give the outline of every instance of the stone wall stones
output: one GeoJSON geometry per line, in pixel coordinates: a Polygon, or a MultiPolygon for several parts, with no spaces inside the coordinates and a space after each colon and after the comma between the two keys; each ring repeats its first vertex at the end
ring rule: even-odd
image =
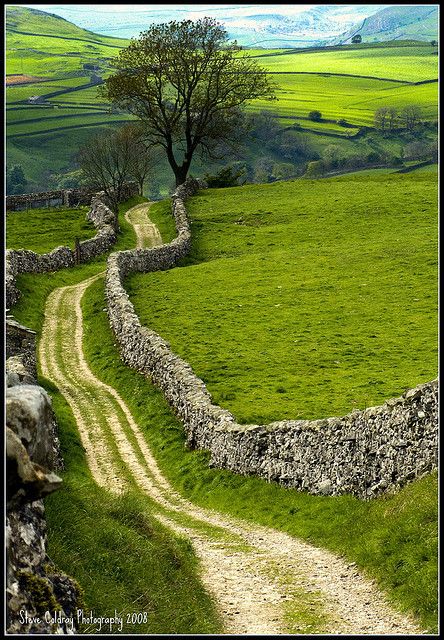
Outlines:
{"type": "MultiPolygon", "coordinates": [[[[54,272],[66,268],[72,267],[76,264],[90,261],[94,257],[108,251],[116,241],[118,225],[117,217],[103,201],[106,197],[104,192],[94,193],[89,211],[86,216],[87,220],[92,221],[97,230],[97,234],[92,238],[79,242],[75,250],[67,247],[58,247],[46,254],[40,254],[27,250],[7,250],[5,258],[5,275],[6,303],[9,308],[16,304],[20,296],[15,280],[16,275],[22,273],[33,273],[54,272]]],[[[133,187],[131,182],[124,190],[122,200],[126,200],[132,195],[133,187]]]]}
{"type": "MultiPolygon", "coordinates": [[[[92,197],[96,195],[97,189],[84,188],[82,189],[76,189],[54,190],[50,191],[6,196],[6,211],[13,211],[44,207],[53,207],[60,206],[71,207],[83,205],[89,205],[92,197]]],[[[121,201],[123,201],[138,193],[138,185],[134,182],[129,182],[124,185],[121,201]]]]}
{"type": "Polygon", "coordinates": [[[263,425],[238,425],[231,413],[213,404],[204,383],[193,372],[190,366],[171,351],[169,344],[153,331],[141,325],[124,287],[124,279],[130,272],[146,272],[171,268],[189,251],[191,236],[184,203],[185,198],[195,192],[199,185],[194,181],[178,187],[172,198],[172,210],[178,234],[170,244],[150,249],[141,249],[110,254],[107,265],[106,288],[108,316],[125,363],[151,378],[161,389],[183,423],[189,447],[211,451],[210,465],[245,474],[254,474],[286,486],[308,491],[313,494],[334,495],[349,493],[362,498],[374,497],[384,492],[396,490],[408,481],[437,468],[437,381],[424,384],[381,406],[353,412],[344,417],[310,421],[286,421],[263,425]]]}
{"type": "Polygon", "coordinates": [[[28,374],[32,379],[37,380],[36,355],[36,333],[28,328],[21,325],[10,317],[7,317],[5,325],[6,331],[6,358],[9,360],[14,357],[20,361],[28,374]]]}
{"type": "Polygon", "coordinates": [[[7,634],[74,634],[76,627],[59,619],[74,617],[76,609],[81,603],[80,588],[74,580],[57,569],[46,553],[46,526],[43,497],[60,486],[61,480],[57,473],[63,466],[59,447],[56,424],[49,397],[45,390],[37,385],[35,378],[35,333],[9,319],[7,323],[6,400],[6,424],[5,428],[7,475],[7,507],[6,530],[7,574],[7,634]],[[49,622],[44,618],[47,613],[52,617],[58,614],[58,622],[49,622]]]}

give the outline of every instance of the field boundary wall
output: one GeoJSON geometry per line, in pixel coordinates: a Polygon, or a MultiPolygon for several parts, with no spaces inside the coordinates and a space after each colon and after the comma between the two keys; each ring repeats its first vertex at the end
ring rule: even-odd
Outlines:
{"type": "Polygon", "coordinates": [[[189,181],[177,189],[172,198],[172,211],[178,235],[171,243],[149,249],[138,249],[112,253],[107,260],[106,293],[109,322],[117,340],[122,358],[125,363],[150,378],[162,391],[184,426],[188,447],[210,451],[210,466],[228,469],[241,474],[254,474],[285,486],[323,495],[351,494],[365,499],[398,489],[411,480],[437,468],[438,421],[438,380],[423,384],[380,406],[353,412],[345,416],[314,420],[281,421],[265,425],[239,425],[230,412],[214,404],[204,382],[196,376],[188,364],[172,352],[168,343],[152,330],[142,326],[124,287],[124,279],[131,273],[171,269],[190,251],[191,233],[184,200],[199,189],[198,181],[189,181]]]}
{"type": "Polygon", "coordinates": [[[6,389],[5,399],[6,411],[5,431],[7,484],[6,495],[6,542],[7,564],[6,583],[7,619],[6,634],[73,634],[77,630],[65,622],[72,611],[81,606],[79,586],[74,579],[59,570],[47,555],[47,529],[43,497],[60,488],[62,481],[58,474],[64,467],[58,436],[58,426],[53,412],[50,396],[37,382],[35,333],[11,319],[6,320],[6,336],[7,358],[5,365],[6,389]],[[48,621],[41,613],[43,597],[47,599],[47,608],[61,614],[57,621],[48,621]]]}
{"type": "MultiPolygon", "coordinates": [[[[53,272],[89,261],[93,258],[109,250],[117,239],[118,220],[117,216],[105,203],[107,199],[104,192],[93,192],[92,200],[88,191],[88,200],[91,204],[86,216],[94,225],[98,233],[93,237],[79,242],[74,249],[64,246],[57,247],[49,253],[39,254],[29,250],[6,250],[5,259],[5,274],[6,304],[9,309],[17,302],[20,296],[20,292],[16,285],[16,275],[24,273],[34,273],[53,272]]],[[[139,192],[136,183],[129,183],[124,190],[121,200],[125,200],[139,192]]],[[[41,194],[28,194],[40,198],[41,194]]],[[[58,192],[47,192],[43,195],[53,194],[58,192]]],[[[21,198],[25,196],[13,196],[21,198]]]]}

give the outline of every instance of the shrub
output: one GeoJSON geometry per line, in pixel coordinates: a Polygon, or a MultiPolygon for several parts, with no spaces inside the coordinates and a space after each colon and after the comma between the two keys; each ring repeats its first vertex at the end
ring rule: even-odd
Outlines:
{"type": "Polygon", "coordinates": [[[346,127],[348,126],[348,122],[344,119],[339,119],[337,122],[337,124],[341,126],[346,127]]]}
{"type": "Polygon", "coordinates": [[[254,169],[254,174],[253,179],[254,183],[267,183],[273,181],[274,179],[272,175],[274,164],[275,164],[273,159],[269,157],[261,157],[256,161],[254,169]]]}
{"type": "Polygon", "coordinates": [[[436,159],[437,155],[437,141],[431,142],[418,140],[407,144],[404,148],[404,155],[405,159],[410,160],[432,160],[436,159]]]}
{"type": "Polygon", "coordinates": [[[286,160],[292,162],[297,162],[303,159],[317,159],[317,155],[311,144],[309,137],[305,135],[293,134],[286,132],[281,135],[280,138],[275,141],[275,143],[269,146],[270,149],[281,156],[286,160]]]}
{"type": "Polygon", "coordinates": [[[393,166],[397,167],[398,166],[403,166],[404,164],[403,160],[401,157],[397,156],[393,156],[390,160],[390,164],[393,166]]]}
{"type": "Polygon", "coordinates": [[[22,165],[17,164],[11,167],[7,167],[6,174],[6,190],[8,195],[15,194],[21,194],[25,192],[28,182],[25,176],[22,165]]]}
{"type": "Polygon", "coordinates": [[[233,166],[229,165],[220,170],[216,175],[205,174],[204,179],[210,188],[219,188],[228,187],[239,186],[238,180],[246,171],[242,168],[236,170],[233,166]]]}
{"type": "Polygon", "coordinates": [[[347,168],[353,169],[357,169],[363,166],[365,166],[366,162],[366,158],[358,154],[354,154],[349,156],[345,159],[344,163],[347,168]]]}
{"type": "Polygon", "coordinates": [[[306,172],[303,177],[310,178],[315,178],[320,177],[325,174],[326,166],[322,160],[318,160],[316,161],[312,161],[308,163],[306,172]]]}
{"type": "Polygon", "coordinates": [[[322,113],[321,112],[317,110],[312,110],[314,111],[309,112],[308,117],[310,120],[317,122],[321,121],[322,117],[322,113]]]}
{"type": "Polygon", "coordinates": [[[323,150],[322,157],[326,168],[334,169],[338,167],[341,163],[341,148],[337,145],[329,145],[323,150]]]}
{"type": "Polygon", "coordinates": [[[291,178],[295,176],[295,168],[293,164],[289,163],[275,163],[273,167],[272,173],[272,177],[276,180],[285,180],[291,178]]]}
{"type": "Polygon", "coordinates": [[[375,151],[372,151],[368,153],[366,158],[369,163],[373,163],[377,162],[381,160],[380,154],[379,153],[375,151]]]}

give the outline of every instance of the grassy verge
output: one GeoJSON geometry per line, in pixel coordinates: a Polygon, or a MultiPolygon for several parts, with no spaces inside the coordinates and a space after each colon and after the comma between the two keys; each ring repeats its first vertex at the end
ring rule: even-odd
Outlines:
{"type": "Polygon", "coordinates": [[[171,202],[169,198],[155,203],[150,207],[149,216],[151,220],[158,228],[164,243],[169,243],[175,238],[177,234],[174,221],[171,210],[171,202]]]}
{"type": "Polygon", "coordinates": [[[378,582],[397,606],[416,615],[429,633],[437,630],[437,479],[435,474],[413,482],[396,495],[364,502],[350,496],[320,497],[286,489],[258,478],[238,476],[227,471],[208,468],[208,455],[204,452],[186,451],[184,444],[183,428],[171,412],[163,397],[146,378],[126,367],[120,360],[105,314],[101,313],[104,303],[103,285],[98,281],[86,291],[83,305],[86,325],[85,350],[90,366],[96,375],[116,388],[130,408],[137,422],[143,429],[162,470],[176,488],[197,504],[277,528],[331,550],[356,563],[378,582]],[[100,352],[95,346],[100,343],[100,352]]]}

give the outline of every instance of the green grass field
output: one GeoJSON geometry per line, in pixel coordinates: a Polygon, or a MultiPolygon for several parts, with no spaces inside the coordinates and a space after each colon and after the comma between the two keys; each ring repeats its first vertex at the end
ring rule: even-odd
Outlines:
{"type": "MultiPolygon", "coordinates": [[[[416,615],[430,634],[437,632],[437,474],[413,482],[395,495],[364,502],[350,496],[332,497],[313,496],[284,488],[255,477],[245,477],[209,467],[207,453],[187,450],[182,426],[170,411],[162,395],[142,376],[125,366],[121,361],[105,313],[103,284],[99,281],[87,291],[83,305],[86,325],[84,348],[92,370],[104,381],[114,386],[127,403],[146,436],[163,471],[176,488],[196,503],[279,529],[331,550],[354,562],[380,585],[397,606],[416,615]]],[[[110,608],[132,610],[135,599],[143,593],[142,602],[149,605],[151,628],[127,629],[131,633],[184,633],[218,633],[218,624],[210,604],[200,592],[193,571],[193,559],[185,546],[156,526],[149,516],[149,505],[132,494],[118,500],[98,489],[91,479],[70,410],[54,387],[48,384],[61,428],[61,442],[67,465],[63,488],[45,500],[49,530],[49,553],[58,566],[77,578],[84,591],[86,605],[95,608],[97,614],[109,615],[110,608]],[[147,574],[150,578],[150,591],[144,592],[147,574]],[[116,557],[116,547],[125,551],[116,557]],[[104,536],[91,535],[103,530],[104,536]]],[[[99,257],[93,263],[52,274],[25,274],[19,277],[19,285],[24,295],[12,311],[19,321],[40,333],[46,296],[56,287],[76,283],[104,269],[104,257],[99,257]]],[[[120,227],[124,230],[115,248],[122,250],[134,247],[135,237],[123,215],[127,207],[142,201],[136,198],[121,209],[120,227]]],[[[166,204],[160,203],[153,218],[165,216],[166,204]]],[[[171,234],[171,221],[165,218],[162,233],[171,234]]],[[[266,188],[275,194],[276,185],[266,188]]]]}
{"type": "Polygon", "coordinates": [[[89,207],[67,208],[51,208],[33,209],[7,213],[6,228],[6,246],[10,249],[28,249],[40,253],[46,253],[59,246],[67,246],[74,248],[75,238],[82,240],[95,236],[96,232],[93,224],[85,219],[89,207]]]}
{"type": "MultiPolygon", "coordinates": [[[[48,99],[55,108],[52,115],[49,110],[37,113],[34,106],[25,104],[29,97],[84,84],[90,80],[82,66],[86,63],[99,64],[99,74],[105,79],[112,71],[112,59],[129,41],[93,34],[59,18],[20,7],[7,7],[7,73],[19,73],[52,79],[48,82],[8,87],[6,91],[7,104],[25,101],[24,110],[8,111],[7,130],[8,164],[22,163],[30,183],[27,190],[41,190],[47,186],[50,174],[74,168],[77,149],[85,138],[85,132],[92,136],[107,123],[119,125],[132,118],[126,115],[91,113],[95,107],[109,109],[95,87],[59,95],[48,99]],[[60,139],[67,140],[63,147],[64,160],[58,147],[60,139]],[[47,139],[59,129],[61,134],[54,135],[54,144],[50,145],[47,139]],[[78,125],[79,143],[75,143],[74,131],[78,125]],[[52,157],[57,165],[57,171],[52,171],[52,157]],[[52,147],[49,154],[43,152],[48,146],[52,147]],[[81,106],[86,108],[85,113],[78,113],[81,106]],[[20,150],[25,149],[25,161],[20,150]]],[[[256,101],[247,107],[250,112],[266,109],[275,112],[284,126],[305,117],[314,109],[320,110],[325,119],[336,120],[345,119],[353,125],[373,127],[374,113],[380,106],[393,106],[400,110],[408,104],[419,104],[426,120],[437,120],[437,83],[413,85],[407,83],[437,78],[437,57],[429,43],[400,42],[310,50],[254,49],[241,51],[239,55],[254,56],[258,63],[269,71],[279,86],[276,101],[256,101]],[[375,80],[358,76],[374,76],[391,80],[375,80]]],[[[321,138],[320,133],[336,133],[346,138],[347,130],[331,122],[311,123],[299,120],[314,146],[322,149],[332,143],[327,137],[321,138]]],[[[169,169],[162,166],[155,178],[161,181],[163,193],[167,193],[171,176],[169,169]]],[[[200,175],[207,169],[195,162],[192,170],[200,175]]],[[[250,155],[256,152],[252,146],[250,155]]]]}
{"type": "Polygon", "coordinates": [[[127,40],[98,35],[80,28],[66,20],[50,14],[46,14],[29,8],[8,6],[6,14],[6,45],[8,52],[6,63],[6,74],[25,74],[51,78],[81,69],[83,63],[100,61],[103,66],[108,66],[110,58],[114,57],[117,51],[128,44],[127,40]]]}
{"type": "Polygon", "coordinates": [[[359,173],[315,181],[304,180],[203,191],[188,202],[193,232],[192,253],[179,270],[130,276],[127,287],[141,321],[169,341],[173,350],[191,364],[196,374],[205,381],[215,402],[230,410],[243,423],[265,423],[281,419],[312,419],[345,414],[355,409],[375,405],[437,375],[437,189],[436,166],[409,174],[359,173]]]}
{"type": "Polygon", "coordinates": [[[393,106],[400,110],[405,106],[418,103],[427,119],[436,119],[437,109],[437,83],[418,85],[407,85],[388,81],[363,78],[333,76],[327,77],[315,74],[305,75],[284,74],[272,76],[279,88],[276,93],[279,101],[255,100],[248,109],[256,111],[263,109],[270,110],[285,118],[302,116],[307,117],[310,111],[319,110],[324,118],[337,120],[345,119],[352,124],[359,125],[374,126],[374,112],[381,106],[393,106]]]}
{"type": "Polygon", "coordinates": [[[435,49],[427,44],[416,43],[410,46],[406,46],[402,44],[398,47],[377,45],[359,48],[346,46],[341,50],[329,50],[312,52],[308,49],[304,50],[299,50],[293,54],[286,54],[259,57],[258,62],[268,70],[272,72],[305,72],[328,73],[341,73],[392,79],[413,82],[438,78],[438,56],[434,55],[435,49]]]}

